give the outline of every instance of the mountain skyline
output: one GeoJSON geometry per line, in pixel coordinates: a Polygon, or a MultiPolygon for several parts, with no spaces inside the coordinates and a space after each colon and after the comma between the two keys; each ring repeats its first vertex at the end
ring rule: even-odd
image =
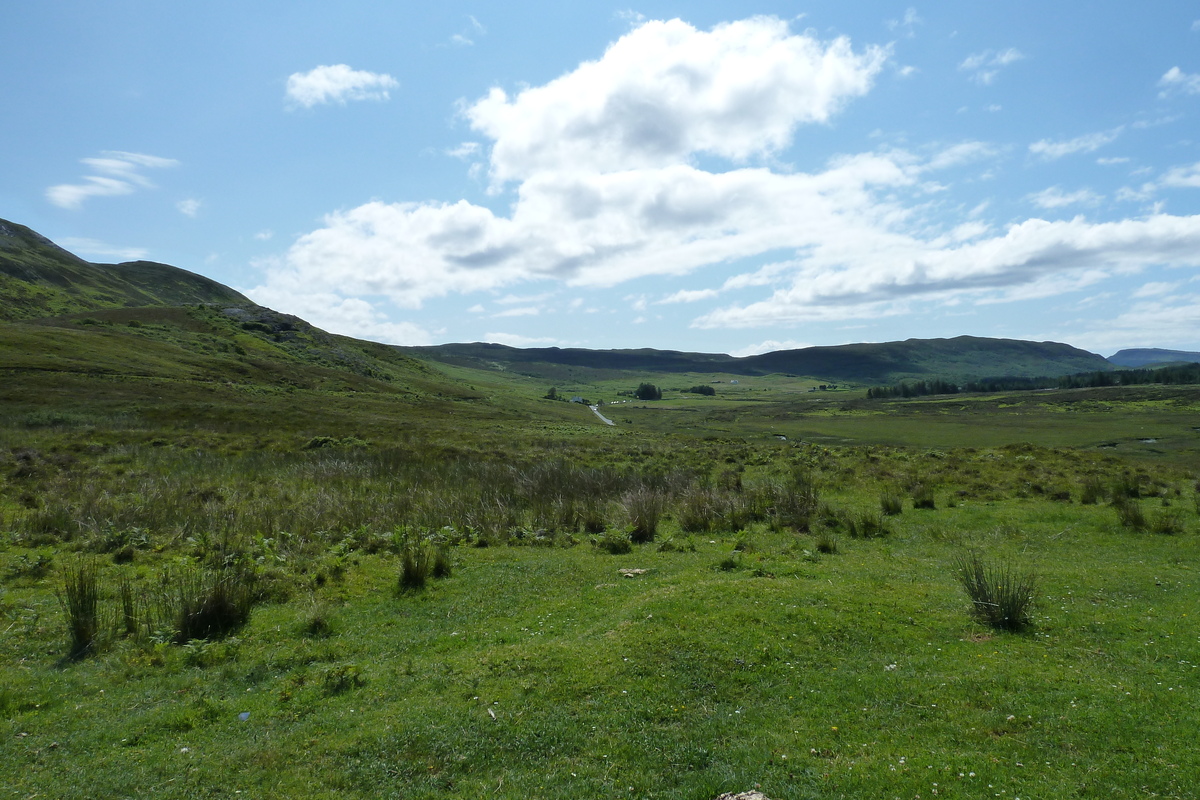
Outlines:
{"type": "Polygon", "coordinates": [[[1200,350],[1200,143],[1192,135],[1200,93],[1200,12],[1178,1],[1137,9],[1111,2],[1047,10],[1034,3],[947,9],[893,4],[654,4],[633,10],[600,4],[517,3],[498,15],[455,1],[422,11],[369,2],[300,10],[280,3],[171,8],[135,0],[103,9],[72,1],[20,7],[0,37],[0,62],[11,79],[0,91],[11,114],[0,171],[0,215],[26,224],[93,262],[152,259],[195,271],[332,332],[396,344],[489,341],[518,346],[637,347],[746,354],[807,346],[972,335],[1070,343],[1096,353],[1139,347],[1200,350]]]}

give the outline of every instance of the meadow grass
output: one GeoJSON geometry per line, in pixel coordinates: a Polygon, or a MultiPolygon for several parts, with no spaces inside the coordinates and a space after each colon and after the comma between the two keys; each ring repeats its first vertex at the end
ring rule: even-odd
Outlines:
{"type": "Polygon", "coordinates": [[[1183,447],[1161,457],[1040,445],[944,446],[936,431],[921,445],[826,446],[752,434],[758,424],[669,436],[547,419],[519,424],[502,414],[454,429],[424,420],[406,428],[295,424],[272,433],[227,424],[220,408],[203,425],[160,425],[85,409],[72,416],[11,417],[0,438],[9,458],[0,487],[0,727],[0,782],[21,797],[248,795],[266,797],[614,797],[709,798],[758,786],[771,798],[958,796],[1194,797],[1200,758],[1189,744],[1194,732],[1198,526],[1195,462],[1183,447]],[[954,572],[963,552],[1037,571],[1036,601],[1024,632],[998,631],[978,619],[954,572]],[[245,577],[233,624],[183,631],[155,600],[164,588],[194,586],[201,600],[233,573],[245,577]],[[98,646],[79,651],[57,593],[79,557],[94,565],[98,646]],[[454,567],[419,591],[399,591],[407,539],[396,531],[415,531],[454,567]],[[881,499],[919,485],[933,494],[935,507],[893,514],[881,499]],[[1142,511],[1145,528],[1123,526],[1122,507],[1142,511]],[[1105,488],[1085,505],[1080,494],[1088,484],[1105,488]],[[304,449],[315,436],[329,436],[331,446],[304,449]],[[658,512],[652,537],[639,525],[658,512]]]}

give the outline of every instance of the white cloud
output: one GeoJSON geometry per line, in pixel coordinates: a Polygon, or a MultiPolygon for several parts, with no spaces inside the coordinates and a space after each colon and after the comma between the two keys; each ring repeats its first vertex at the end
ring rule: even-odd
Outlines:
{"type": "Polygon", "coordinates": [[[1177,65],[1163,75],[1158,84],[1163,90],[1159,97],[1166,97],[1173,91],[1177,90],[1189,94],[1200,94],[1200,74],[1190,74],[1182,72],[1177,65]]]}
{"type": "Polygon", "coordinates": [[[1038,206],[1045,209],[1054,209],[1076,204],[1093,205],[1099,202],[1103,198],[1087,188],[1069,193],[1063,193],[1059,186],[1054,186],[1028,196],[1028,199],[1038,206]]]}
{"type": "Polygon", "coordinates": [[[336,102],[342,104],[350,100],[373,100],[380,101],[390,99],[389,90],[399,87],[399,82],[388,74],[354,70],[344,64],[317,67],[306,73],[295,73],[289,76],[286,87],[286,95],[289,105],[310,108],[316,105],[336,102]]]}
{"type": "Polygon", "coordinates": [[[1191,165],[1171,168],[1160,180],[1160,185],[1175,188],[1200,188],[1200,161],[1191,165]]]}
{"type": "Polygon", "coordinates": [[[935,247],[913,237],[896,237],[887,251],[874,254],[869,248],[834,259],[819,253],[801,264],[788,285],[763,302],[720,309],[695,320],[696,327],[740,327],[881,316],[906,312],[917,298],[925,308],[932,302],[969,297],[1006,300],[1071,291],[1117,273],[1135,272],[1149,265],[1200,266],[1200,216],[1157,215],[1145,219],[1091,224],[1081,218],[1058,222],[1033,219],[1010,227],[1003,235],[955,247],[935,247]]]}
{"type": "Polygon", "coordinates": [[[484,333],[484,342],[502,344],[514,347],[556,346],[560,341],[551,337],[531,337],[513,333],[495,332],[484,333]]]}
{"type": "Polygon", "coordinates": [[[1116,140],[1123,131],[1123,125],[1111,130],[1084,135],[1070,140],[1056,142],[1048,140],[1041,140],[1029,145],[1029,151],[1046,159],[1051,160],[1078,153],[1092,152],[1116,140]]]}
{"type": "Polygon", "coordinates": [[[1131,159],[1128,157],[1102,157],[1097,159],[1097,164],[1104,166],[1114,165],[1128,163],[1131,159]]]}
{"type": "Polygon", "coordinates": [[[369,301],[354,297],[345,297],[334,291],[313,291],[307,287],[274,285],[239,290],[258,304],[278,309],[284,309],[329,332],[390,344],[414,346],[432,344],[432,335],[416,323],[391,321],[388,316],[369,301]]]}
{"type": "Polygon", "coordinates": [[[999,70],[1025,58],[1024,54],[1014,48],[1008,48],[1000,51],[986,50],[970,55],[960,63],[959,70],[970,73],[970,79],[982,85],[991,85],[998,74],[999,70]]]}
{"type": "Polygon", "coordinates": [[[700,31],[679,20],[646,22],[611,45],[600,60],[586,63],[545,85],[523,89],[514,98],[498,87],[463,111],[474,129],[492,138],[491,175],[496,182],[527,179],[548,171],[604,173],[681,164],[694,154],[708,154],[740,162],[774,153],[788,143],[797,124],[826,121],[850,99],[866,93],[887,58],[887,50],[874,46],[856,54],[845,37],[824,43],[808,35],[791,34],[785,21],[769,17],[756,17],[700,31]]]}
{"type": "Polygon", "coordinates": [[[680,290],[656,302],[656,304],[691,303],[718,296],[719,293],[713,289],[703,289],[699,290],[680,290]]]}
{"type": "Polygon", "coordinates": [[[196,217],[202,205],[202,201],[194,198],[187,198],[176,203],[176,207],[180,212],[186,216],[194,218],[196,217]]]}
{"type": "Polygon", "coordinates": [[[1164,299],[1144,299],[1113,318],[1105,318],[1102,323],[1078,321],[1072,329],[1063,331],[1059,341],[1070,341],[1095,352],[1109,352],[1132,347],[1159,347],[1192,350],[1200,339],[1200,294],[1183,294],[1164,299]]]}
{"type": "Polygon", "coordinates": [[[743,347],[729,352],[730,356],[743,357],[779,351],[803,349],[814,346],[810,343],[793,340],[768,340],[760,343],[743,347]]]}
{"type": "Polygon", "coordinates": [[[924,22],[918,15],[915,8],[908,7],[902,19],[897,20],[895,19],[887,20],[886,24],[889,30],[900,33],[909,38],[915,37],[915,26],[924,22]]]}
{"type": "MultiPolygon", "coordinates": [[[[887,316],[932,303],[993,302],[1072,291],[1112,275],[1155,264],[1200,265],[1200,218],[1161,215],[1109,223],[1030,219],[997,234],[982,221],[983,203],[959,221],[935,223],[929,193],[938,188],[931,173],[992,157],[1000,151],[984,142],[962,142],[924,156],[899,150],[841,156],[812,173],[773,169],[770,156],[790,144],[796,125],[827,122],[846,101],[868,90],[887,57],[878,47],[856,53],[845,39],[826,42],[788,32],[786,22],[756,17],[701,32],[679,21],[644,23],[607,49],[602,58],[511,98],[498,88],[463,112],[482,135],[496,191],[512,187],[511,201],[503,212],[466,202],[374,202],[328,214],[319,228],[299,238],[283,256],[263,264],[263,282],[254,297],[318,294],[332,308],[355,296],[384,297],[398,307],[416,308],[432,298],[454,293],[560,291],[562,287],[609,287],[651,276],[684,276],[702,267],[784,252],[783,260],[729,278],[721,290],[761,291],[762,301],[716,309],[694,321],[700,327],[736,327],[887,316]],[[719,172],[698,167],[702,155],[726,160],[719,172]]],[[[1030,149],[1052,158],[1097,147],[1119,130],[1067,142],[1042,142],[1030,149]]],[[[678,291],[666,300],[683,302],[716,296],[716,289],[678,291]]],[[[648,310],[644,292],[626,296],[634,315],[648,310]]],[[[1018,56],[989,54],[987,62],[1010,63],[1018,56]]],[[[1087,197],[1058,192],[1057,199],[1083,202],[1087,197]]],[[[513,305],[536,307],[541,301],[525,300],[513,305]]]]}
{"type": "Polygon", "coordinates": [[[254,239],[261,241],[267,241],[273,238],[274,234],[274,231],[269,229],[264,229],[254,234],[254,239]]]}
{"type": "Polygon", "coordinates": [[[472,158],[478,155],[481,149],[478,142],[469,141],[463,142],[458,146],[445,151],[446,155],[464,160],[472,158]]]}
{"type": "Polygon", "coordinates": [[[523,316],[538,316],[541,312],[540,308],[533,306],[525,306],[505,310],[492,315],[493,318],[522,317],[523,316]]]}
{"type": "Polygon", "coordinates": [[[1139,298],[1159,296],[1173,292],[1183,285],[1182,282],[1150,282],[1141,287],[1131,295],[1135,298],[1139,298]]]}
{"type": "Polygon", "coordinates": [[[58,243],[65,249],[77,255],[93,257],[108,257],[117,258],[123,261],[141,260],[147,257],[148,251],[143,248],[126,247],[116,246],[97,240],[88,238],[69,237],[58,240],[58,243]]]}
{"type": "Polygon", "coordinates": [[[486,29],[474,16],[468,15],[467,17],[469,24],[462,32],[452,35],[450,39],[451,43],[457,46],[472,46],[479,37],[486,34],[486,29]]]}
{"type": "Polygon", "coordinates": [[[52,203],[65,209],[78,209],[90,197],[129,195],[140,189],[153,188],[154,184],[142,174],[142,170],[179,166],[178,160],[144,154],[119,151],[104,151],[101,157],[80,159],[96,174],[82,176],[83,184],[62,184],[49,187],[46,191],[46,197],[52,203]]]}

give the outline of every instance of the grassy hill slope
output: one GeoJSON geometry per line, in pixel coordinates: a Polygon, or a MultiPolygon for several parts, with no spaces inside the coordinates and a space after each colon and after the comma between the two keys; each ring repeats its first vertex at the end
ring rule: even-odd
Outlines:
{"type": "Polygon", "coordinates": [[[168,265],[142,261],[111,265],[90,263],[70,253],[28,228],[0,218],[0,320],[30,319],[112,307],[174,306],[201,303],[252,304],[243,295],[208,278],[168,265]]]}

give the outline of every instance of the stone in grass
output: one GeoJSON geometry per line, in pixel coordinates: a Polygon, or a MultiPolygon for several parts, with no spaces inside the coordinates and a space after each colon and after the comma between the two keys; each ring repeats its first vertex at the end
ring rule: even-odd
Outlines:
{"type": "Polygon", "coordinates": [[[754,790],[740,793],[726,793],[719,796],[714,800],[770,800],[768,797],[760,792],[754,790]]]}
{"type": "Polygon", "coordinates": [[[633,578],[640,575],[646,574],[647,570],[639,568],[624,568],[617,571],[625,578],[633,578]]]}

